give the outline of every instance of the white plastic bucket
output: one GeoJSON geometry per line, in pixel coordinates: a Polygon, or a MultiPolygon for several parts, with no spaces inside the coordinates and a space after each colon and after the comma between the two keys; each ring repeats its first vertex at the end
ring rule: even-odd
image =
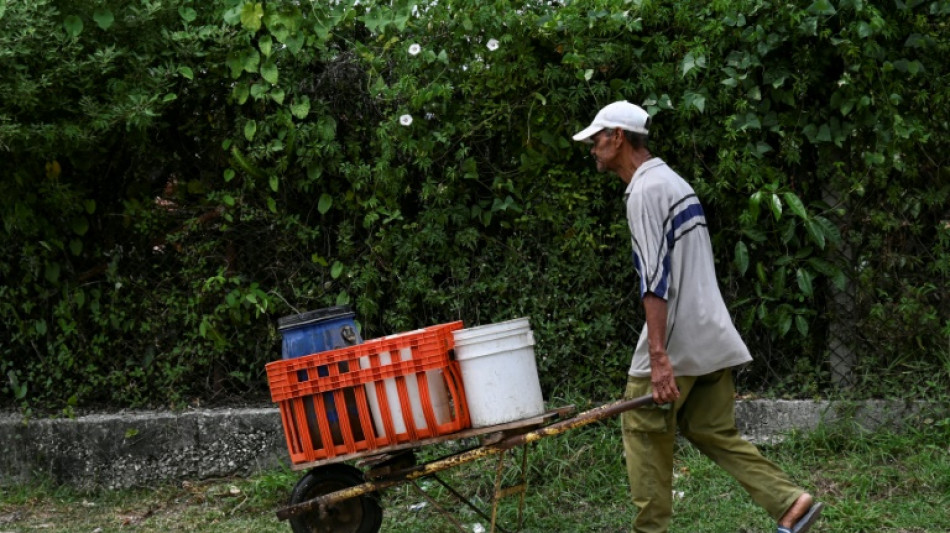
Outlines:
{"type": "MultiPolygon", "coordinates": [[[[436,369],[425,372],[429,398],[431,402],[436,425],[446,424],[452,421],[452,410],[448,390],[442,370],[436,369]]],[[[435,428],[429,428],[425,416],[419,389],[419,380],[416,374],[404,376],[410,409],[415,429],[420,430],[429,429],[435,432],[435,428]]],[[[407,424],[404,416],[395,377],[383,380],[388,406],[393,424],[393,430],[396,435],[407,433],[407,424]]],[[[375,383],[365,385],[367,399],[377,435],[395,437],[395,435],[386,435],[380,403],[375,383]]],[[[392,363],[392,355],[388,352],[379,353],[379,364],[384,365],[392,363]]],[[[410,348],[399,349],[401,361],[412,359],[412,352],[410,348]]],[[[361,357],[360,362],[361,369],[369,367],[368,357],[361,357]]]]}
{"type": "Polygon", "coordinates": [[[534,417],[543,414],[544,406],[534,353],[534,338],[527,317],[504,322],[454,331],[456,358],[459,364],[472,426],[477,428],[501,424],[534,417]]]}

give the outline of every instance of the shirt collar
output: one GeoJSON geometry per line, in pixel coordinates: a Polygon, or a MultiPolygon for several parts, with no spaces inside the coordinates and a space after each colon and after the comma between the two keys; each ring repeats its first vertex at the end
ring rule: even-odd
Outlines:
{"type": "Polygon", "coordinates": [[[660,157],[653,157],[642,164],[635,172],[630,182],[627,186],[624,194],[625,198],[629,197],[634,185],[637,181],[637,179],[647,172],[652,169],[666,164],[660,157]]]}

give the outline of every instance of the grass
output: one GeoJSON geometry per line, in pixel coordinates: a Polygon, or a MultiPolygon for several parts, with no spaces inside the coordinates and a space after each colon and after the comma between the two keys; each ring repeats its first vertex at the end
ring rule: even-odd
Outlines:
{"type": "MultiPolygon", "coordinates": [[[[942,420],[918,430],[865,434],[843,426],[790,436],[781,444],[761,448],[763,453],[829,506],[814,531],[915,533],[950,531],[950,420],[942,420]]],[[[54,532],[290,532],[288,525],[275,519],[274,511],[285,504],[291,489],[302,474],[285,469],[243,478],[206,480],[121,491],[83,492],[46,483],[0,489],[0,533],[37,531],[54,532]]],[[[524,532],[627,532],[634,510],[628,500],[619,434],[619,421],[615,419],[538,441],[530,450],[524,532]]],[[[732,532],[773,532],[774,524],[728,476],[687,444],[678,451],[674,490],[683,495],[676,499],[671,531],[732,532]]],[[[385,492],[383,532],[440,533],[454,531],[450,523],[405,483],[385,492]]],[[[490,458],[445,471],[442,477],[478,502],[491,501],[495,460],[490,458]]],[[[423,480],[422,485],[470,531],[488,530],[489,522],[454,504],[452,498],[435,481],[423,480]]],[[[500,512],[502,525],[511,525],[517,514],[517,498],[505,499],[500,512]]],[[[420,450],[422,460],[430,460],[450,449],[433,446],[420,450]]],[[[515,482],[520,461],[512,461],[504,470],[507,483],[515,482]]]]}

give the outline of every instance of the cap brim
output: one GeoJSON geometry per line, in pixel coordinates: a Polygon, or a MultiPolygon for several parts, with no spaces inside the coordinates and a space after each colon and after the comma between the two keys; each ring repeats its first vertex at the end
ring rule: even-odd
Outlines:
{"type": "Polygon", "coordinates": [[[586,128],[573,136],[573,140],[581,142],[593,142],[589,139],[604,128],[601,126],[591,125],[586,128]]]}

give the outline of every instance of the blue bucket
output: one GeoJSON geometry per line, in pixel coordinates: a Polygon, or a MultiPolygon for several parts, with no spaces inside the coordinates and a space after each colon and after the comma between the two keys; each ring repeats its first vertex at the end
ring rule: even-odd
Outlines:
{"type": "MultiPolygon", "coordinates": [[[[278,330],[282,337],[282,358],[287,359],[305,356],[363,343],[354,320],[355,314],[348,306],[337,306],[284,317],[278,319],[278,330]]],[[[327,391],[324,395],[325,414],[330,426],[332,442],[336,445],[344,445],[344,441],[341,430],[333,393],[327,391]]],[[[352,390],[348,388],[343,391],[347,411],[355,442],[366,439],[360,422],[355,396],[352,390]]],[[[315,406],[312,398],[305,398],[304,403],[313,449],[319,449],[323,447],[316,416],[315,406]]],[[[330,375],[326,366],[321,366],[316,369],[320,377],[330,375]]],[[[348,364],[342,361],[339,365],[339,373],[349,372],[348,364]]],[[[305,370],[298,372],[298,381],[305,381],[309,379],[305,370]]]]}

